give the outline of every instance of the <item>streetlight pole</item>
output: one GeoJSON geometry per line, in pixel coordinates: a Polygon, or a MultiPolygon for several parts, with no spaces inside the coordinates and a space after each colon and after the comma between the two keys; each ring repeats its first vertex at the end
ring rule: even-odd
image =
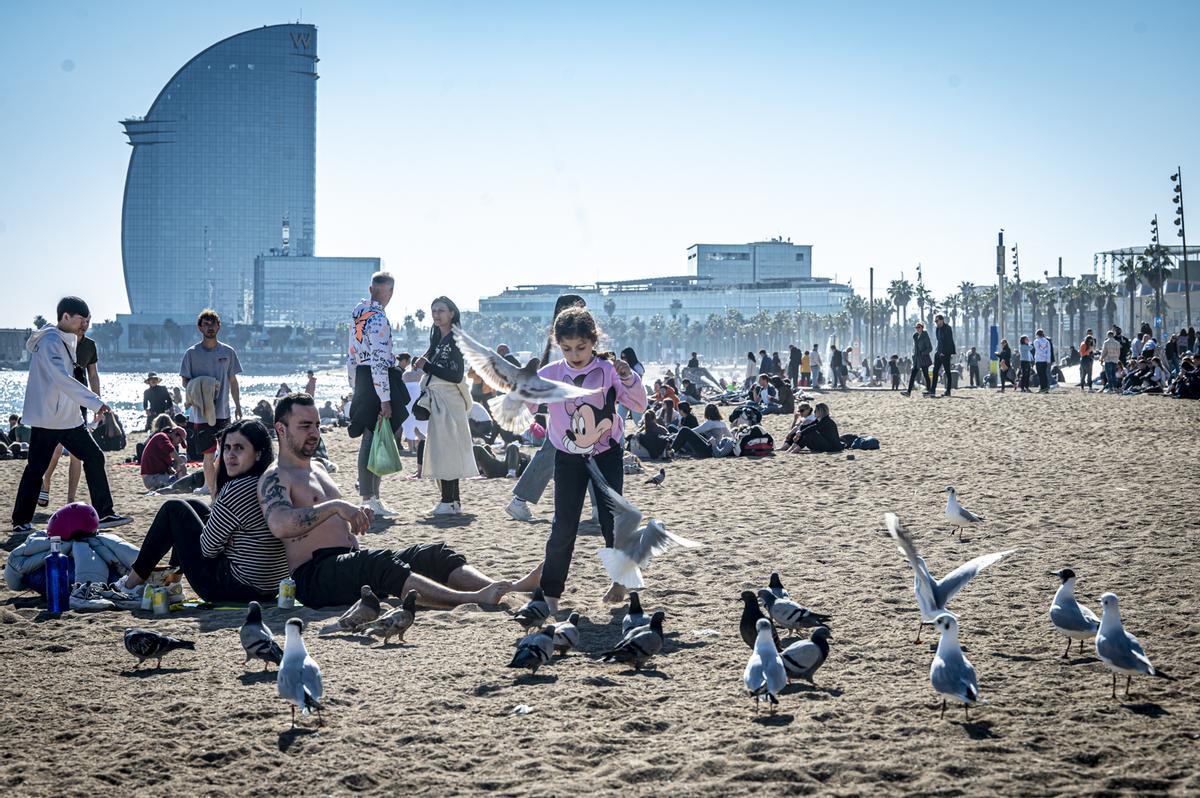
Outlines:
{"type": "Polygon", "coordinates": [[[1179,227],[1178,234],[1182,239],[1183,245],[1183,259],[1186,320],[1188,328],[1192,328],[1192,317],[1190,307],[1190,278],[1187,246],[1182,184],[1181,168],[1177,167],[1176,173],[1170,177],[1175,184],[1173,200],[1177,206],[1175,224],[1179,227]]]}
{"type": "Polygon", "coordinates": [[[1004,295],[1005,273],[1005,248],[1003,240],[1004,230],[1000,229],[998,236],[998,244],[996,252],[997,286],[997,317],[999,325],[999,339],[1004,340],[1004,295]]]}
{"type": "Polygon", "coordinates": [[[872,356],[876,355],[875,342],[874,317],[874,295],[873,291],[874,279],[874,270],[872,266],[869,269],[869,296],[868,300],[869,330],[869,344],[870,352],[872,356]]]}

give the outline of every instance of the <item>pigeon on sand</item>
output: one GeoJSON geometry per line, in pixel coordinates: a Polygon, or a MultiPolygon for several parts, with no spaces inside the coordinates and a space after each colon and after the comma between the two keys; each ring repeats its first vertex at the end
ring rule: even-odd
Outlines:
{"type": "Polygon", "coordinates": [[[238,633],[246,656],[245,663],[248,664],[253,658],[264,661],[263,671],[269,670],[270,664],[280,665],[282,657],[282,650],[271,631],[263,621],[261,605],[256,601],[250,601],[244,623],[238,633]]]}
{"type": "Polygon", "coordinates": [[[510,668],[527,668],[534,676],[540,667],[550,661],[554,652],[554,635],[548,628],[544,628],[521,639],[517,645],[517,650],[508,666],[510,668]]]}
{"type": "Polygon", "coordinates": [[[813,631],[810,640],[793,643],[780,654],[789,679],[803,679],[812,684],[815,672],[823,665],[829,654],[829,646],[828,641],[832,636],[828,627],[820,626],[813,631]]]}
{"type": "Polygon", "coordinates": [[[606,663],[620,662],[633,664],[636,671],[641,669],[647,661],[660,652],[663,644],[663,623],[666,613],[658,611],[653,614],[649,625],[632,629],[609,651],[602,654],[602,661],[606,663]]]}
{"type": "Polygon", "coordinates": [[[513,619],[526,630],[538,628],[544,625],[550,614],[550,609],[548,604],[545,600],[543,589],[539,586],[534,589],[531,599],[514,614],[513,619]]]}
{"type": "Polygon", "coordinates": [[[826,625],[830,619],[828,615],[813,612],[790,599],[778,599],[769,589],[760,589],[758,595],[766,608],[769,616],[775,624],[788,630],[826,625]]]}
{"type": "Polygon", "coordinates": [[[179,649],[195,650],[194,642],[163,635],[153,631],[137,628],[125,628],[124,633],[124,646],[129,653],[138,658],[138,664],[134,666],[134,670],[138,670],[147,659],[156,659],[156,668],[161,668],[161,660],[167,653],[179,649]]]}
{"type": "Polygon", "coordinates": [[[412,625],[415,619],[417,591],[411,589],[405,597],[401,606],[391,609],[365,628],[367,634],[376,637],[382,637],[385,647],[389,642],[391,637],[398,636],[400,642],[404,642],[404,634],[412,625]]]}
{"type": "Polygon", "coordinates": [[[377,620],[381,612],[381,607],[379,599],[373,592],[369,585],[362,585],[360,591],[360,598],[344,613],[338,619],[322,628],[320,633],[324,634],[341,631],[346,632],[359,632],[367,625],[377,620]]]}

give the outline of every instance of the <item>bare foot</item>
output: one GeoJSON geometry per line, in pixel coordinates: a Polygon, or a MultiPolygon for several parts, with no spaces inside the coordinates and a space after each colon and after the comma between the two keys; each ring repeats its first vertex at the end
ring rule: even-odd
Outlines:
{"type": "Polygon", "coordinates": [[[405,478],[411,480],[418,480],[422,479],[422,474],[419,472],[412,474],[405,478]]]}
{"type": "Polygon", "coordinates": [[[475,599],[477,603],[485,605],[494,605],[498,603],[499,599],[512,590],[512,583],[505,581],[496,581],[474,593],[475,599]]]}
{"type": "Polygon", "coordinates": [[[521,592],[528,593],[533,591],[540,583],[544,561],[542,561],[528,574],[513,584],[512,589],[516,592],[521,592]]]}
{"type": "Polygon", "coordinates": [[[626,597],[626,588],[614,581],[607,592],[602,599],[606,603],[618,604],[624,602],[626,597]]]}

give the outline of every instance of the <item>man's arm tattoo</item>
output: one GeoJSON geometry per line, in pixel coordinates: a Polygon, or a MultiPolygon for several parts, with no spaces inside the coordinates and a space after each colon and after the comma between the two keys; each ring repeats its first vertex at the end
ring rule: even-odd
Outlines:
{"type": "Polygon", "coordinates": [[[264,518],[268,519],[275,509],[283,509],[288,510],[293,509],[286,487],[282,485],[277,473],[271,473],[265,479],[262,486],[262,497],[264,518]]]}

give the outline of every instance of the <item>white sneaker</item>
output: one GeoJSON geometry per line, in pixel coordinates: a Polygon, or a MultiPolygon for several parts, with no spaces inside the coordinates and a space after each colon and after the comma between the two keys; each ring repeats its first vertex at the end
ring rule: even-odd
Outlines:
{"type": "Polygon", "coordinates": [[[69,608],[74,611],[81,612],[99,611],[115,609],[115,603],[101,596],[101,590],[105,586],[101,583],[88,582],[76,584],[69,597],[69,608]]]}
{"type": "Polygon", "coordinates": [[[506,513],[515,520],[522,521],[532,521],[534,517],[532,512],[528,505],[524,500],[514,497],[505,508],[506,513]]]}
{"type": "Polygon", "coordinates": [[[363,503],[366,507],[370,508],[376,517],[393,517],[397,515],[396,511],[384,504],[379,497],[374,497],[363,503]]]}
{"type": "Polygon", "coordinates": [[[192,493],[195,495],[209,495],[208,487],[204,486],[193,489],[192,493]]]}
{"type": "Polygon", "coordinates": [[[517,477],[516,469],[508,469],[506,476],[509,480],[517,477]]]}
{"type": "Polygon", "coordinates": [[[432,515],[455,515],[459,513],[459,511],[453,502],[440,502],[431,512],[432,515]]]}

